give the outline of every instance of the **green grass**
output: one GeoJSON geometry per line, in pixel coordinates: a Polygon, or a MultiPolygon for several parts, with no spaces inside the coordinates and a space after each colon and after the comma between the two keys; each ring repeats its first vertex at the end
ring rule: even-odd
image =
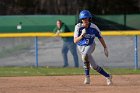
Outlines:
{"type": "MultiPolygon", "coordinates": [[[[62,75],[60,76],[67,75],[84,75],[84,69],[82,68],[56,68],[40,67],[36,68],[38,67],[0,67],[0,77],[6,77],[4,76],[8,77],[21,76],[58,76],[62,75]]],[[[105,70],[110,73],[114,75],[119,75],[134,74],[140,74],[140,69],[137,70],[124,68],[116,68],[108,69],[106,68],[105,70]]],[[[91,69],[91,74],[99,74],[96,71],[92,70],[91,69]]]]}

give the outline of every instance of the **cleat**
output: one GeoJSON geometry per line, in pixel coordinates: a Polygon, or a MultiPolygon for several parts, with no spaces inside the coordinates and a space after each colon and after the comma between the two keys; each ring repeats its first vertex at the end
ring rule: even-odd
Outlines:
{"type": "Polygon", "coordinates": [[[85,77],[84,84],[90,84],[90,77],[85,77]]]}
{"type": "Polygon", "coordinates": [[[112,85],[112,76],[110,74],[110,77],[106,77],[108,87],[110,85],[112,85]]]}

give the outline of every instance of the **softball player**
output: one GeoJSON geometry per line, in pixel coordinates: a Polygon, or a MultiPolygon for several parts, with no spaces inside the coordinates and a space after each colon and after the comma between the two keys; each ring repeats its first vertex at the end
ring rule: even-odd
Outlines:
{"type": "Polygon", "coordinates": [[[81,11],[79,15],[79,20],[82,21],[75,26],[74,37],[74,43],[76,43],[80,52],[82,57],[82,61],[84,62],[85,76],[84,84],[90,84],[90,66],[95,70],[102,75],[106,77],[107,83],[107,85],[111,85],[112,83],[112,76],[105,71],[101,67],[97,65],[94,59],[91,54],[92,54],[95,48],[95,43],[94,38],[97,37],[101,43],[104,48],[105,57],[106,55],[108,58],[108,50],[105,42],[102,36],[101,35],[99,28],[94,24],[90,22],[92,17],[91,13],[87,10],[82,10],[84,11],[81,11]]]}

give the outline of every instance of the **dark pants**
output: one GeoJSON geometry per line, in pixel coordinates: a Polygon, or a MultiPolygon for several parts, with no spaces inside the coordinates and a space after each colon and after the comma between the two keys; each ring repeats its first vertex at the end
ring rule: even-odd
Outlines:
{"type": "Polygon", "coordinates": [[[67,67],[68,65],[68,60],[67,53],[68,55],[68,51],[69,49],[73,57],[75,67],[79,67],[78,56],[76,46],[77,45],[70,41],[66,42],[63,42],[62,53],[64,63],[64,67],[67,67]]]}

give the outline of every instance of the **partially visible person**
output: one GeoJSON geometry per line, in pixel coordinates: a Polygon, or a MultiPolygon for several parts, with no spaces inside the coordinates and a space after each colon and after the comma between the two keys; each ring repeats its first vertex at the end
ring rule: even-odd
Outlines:
{"type": "MultiPolygon", "coordinates": [[[[63,67],[68,67],[69,66],[68,59],[68,55],[67,57],[68,53],[69,49],[73,57],[74,63],[75,68],[76,67],[79,67],[78,57],[76,45],[73,41],[73,37],[62,37],[63,41],[63,45],[61,53],[62,51],[62,54],[64,63],[63,67]]],[[[66,25],[60,20],[57,20],[56,25],[56,26],[53,31],[55,34],[56,32],[56,36],[59,36],[59,33],[71,32],[70,31],[66,25]]]]}
{"type": "Polygon", "coordinates": [[[96,64],[96,63],[93,57],[92,58],[92,54],[95,48],[95,40],[94,42],[95,37],[97,37],[101,43],[104,49],[105,56],[108,57],[108,49],[106,44],[101,34],[99,29],[95,24],[91,23],[91,19],[92,17],[91,13],[87,10],[84,10],[80,12],[79,17],[80,23],[76,24],[74,34],[74,43],[76,43],[81,54],[82,60],[84,64],[85,73],[85,77],[84,84],[90,84],[90,66],[99,73],[105,77],[107,81],[107,85],[111,85],[112,83],[112,76],[106,72],[103,68],[96,64]]]}

